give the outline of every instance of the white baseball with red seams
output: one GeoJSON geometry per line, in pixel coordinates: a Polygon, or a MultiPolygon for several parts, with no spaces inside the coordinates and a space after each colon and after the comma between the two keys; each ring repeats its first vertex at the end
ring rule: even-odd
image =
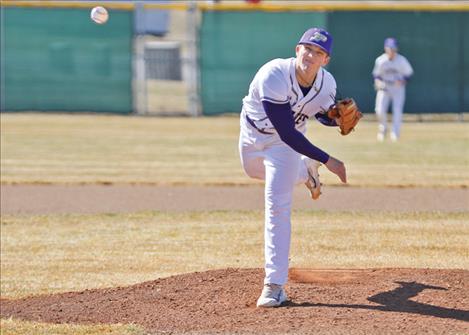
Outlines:
{"type": "Polygon", "coordinates": [[[105,8],[101,6],[97,6],[92,9],[91,12],[90,16],[93,21],[98,24],[103,24],[107,22],[109,18],[109,16],[108,12],[105,8]]]}

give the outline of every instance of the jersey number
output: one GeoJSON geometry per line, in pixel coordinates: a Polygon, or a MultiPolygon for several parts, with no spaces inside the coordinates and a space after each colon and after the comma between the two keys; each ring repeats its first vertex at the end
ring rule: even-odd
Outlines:
{"type": "Polygon", "coordinates": [[[295,123],[295,124],[299,124],[305,122],[305,120],[309,119],[309,116],[300,112],[296,113],[296,115],[293,111],[293,116],[295,123]]]}

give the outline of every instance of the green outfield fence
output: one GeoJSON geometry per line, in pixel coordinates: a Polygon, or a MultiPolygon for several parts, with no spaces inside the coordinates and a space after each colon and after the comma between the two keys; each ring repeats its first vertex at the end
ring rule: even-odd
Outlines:
{"type": "Polygon", "coordinates": [[[1,109],[5,111],[65,111],[70,112],[81,111],[127,113],[132,112],[132,48],[133,28],[131,11],[119,9],[112,10],[112,17],[106,25],[98,25],[91,22],[89,18],[91,4],[82,8],[78,8],[6,6],[2,8],[2,100],[1,109]]]}
{"type": "MultiPolygon", "coordinates": [[[[303,31],[312,26],[320,26],[329,30],[334,37],[333,55],[328,68],[337,79],[339,95],[355,97],[364,112],[374,112],[374,95],[371,73],[375,58],[381,53],[384,37],[393,36],[399,40],[401,51],[412,63],[416,73],[409,84],[405,111],[412,113],[456,113],[469,112],[469,2],[447,1],[392,1],[362,3],[358,1],[262,2],[255,4],[223,0],[218,4],[210,4],[206,1],[170,1],[166,3],[145,3],[144,8],[192,11],[196,9],[202,14],[198,31],[198,93],[202,114],[239,113],[242,99],[247,93],[250,82],[260,66],[273,58],[294,56],[294,48],[303,31]]],[[[4,0],[1,4],[2,51],[1,58],[1,111],[83,111],[129,113],[134,110],[136,94],[132,63],[135,54],[133,48],[134,28],[133,19],[134,1],[101,2],[110,10],[111,20],[105,25],[94,25],[89,18],[89,11],[98,2],[74,1],[24,1],[4,0]]]]}
{"type": "Polygon", "coordinates": [[[266,6],[262,8],[250,7],[246,10],[232,6],[221,10],[207,10],[203,12],[200,40],[200,63],[203,111],[207,115],[229,112],[239,112],[242,99],[247,93],[250,82],[259,67],[273,58],[294,56],[294,48],[301,34],[311,26],[320,26],[329,30],[334,38],[332,59],[328,67],[337,80],[339,95],[354,97],[365,112],[373,112],[375,95],[371,73],[375,58],[383,52],[383,42],[386,37],[393,36],[399,40],[401,52],[409,59],[415,70],[415,74],[408,86],[406,106],[405,111],[413,113],[452,113],[469,111],[469,5],[454,4],[444,7],[425,4],[406,4],[392,5],[383,3],[375,6],[365,4],[343,5],[333,4],[293,6],[285,7],[266,6]]]}

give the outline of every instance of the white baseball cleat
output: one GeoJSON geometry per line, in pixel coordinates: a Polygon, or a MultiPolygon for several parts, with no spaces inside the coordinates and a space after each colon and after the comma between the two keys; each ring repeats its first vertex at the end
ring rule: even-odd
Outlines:
{"type": "Polygon", "coordinates": [[[377,139],[379,142],[383,142],[385,138],[385,137],[384,133],[381,133],[381,132],[377,134],[377,139]]]}
{"type": "Polygon", "coordinates": [[[284,289],[282,285],[272,284],[265,284],[261,294],[257,301],[257,307],[267,308],[272,307],[277,307],[287,300],[287,297],[284,289]]]}
{"type": "Polygon", "coordinates": [[[320,162],[310,159],[306,159],[305,163],[307,167],[308,175],[308,179],[305,184],[308,189],[309,189],[312,199],[314,200],[318,199],[321,194],[321,184],[319,180],[319,176],[318,169],[321,164],[320,162]]]}
{"type": "Polygon", "coordinates": [[[392,142],[397,142],[398,140],[398,135],[397,137],[396,133],[392,132],[391,131],[390,138],[392,142]]]}

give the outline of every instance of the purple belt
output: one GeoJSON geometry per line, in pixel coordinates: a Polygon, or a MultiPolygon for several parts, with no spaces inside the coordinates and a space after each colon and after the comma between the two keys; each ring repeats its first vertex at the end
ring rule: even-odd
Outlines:
{"type": "Polygon", "coordinates": [[[249,118],[247,114],[246,115],[245,114],[246,118],[246,119],[251,126],[252,126],[258,131],[263,134],[270,135],[274,134],[275,133],[268,132],[264,130],[257,127],[252,119],[249,118]]]}

